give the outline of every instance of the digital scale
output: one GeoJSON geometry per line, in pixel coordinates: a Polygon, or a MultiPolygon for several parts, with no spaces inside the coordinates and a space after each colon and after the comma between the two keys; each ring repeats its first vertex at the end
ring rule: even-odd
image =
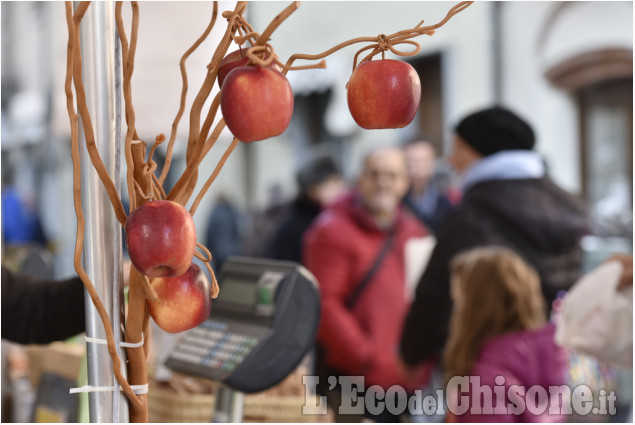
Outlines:
{"type": "MultiPolygon", "coordinates": [[[[166,366],[178,372],[221,382],[230,389],[246,393],[262,391],[279,383],[294,370],[314,344],[320,316],[320,298],[316,280],[306,269],[297,263],[240,257],[231,257],[224,264],[218,278],[220,289],[219,297],[213,301],[211,314],[205,322],[187,333],[175,346],[166,361],[166,366]]],[[[217,396],[217,410],[220,403],[217,396]]]]}

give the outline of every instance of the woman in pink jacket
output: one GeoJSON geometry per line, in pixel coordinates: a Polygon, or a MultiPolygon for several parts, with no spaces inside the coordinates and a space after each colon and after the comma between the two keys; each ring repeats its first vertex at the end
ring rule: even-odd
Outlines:
{"type": "Polygon", "coordinates": [[[450,334],[444,355],[444,363],[448,387],[448,410],[452,413],[450,418],[460,422],[561,422],[565,420],[561,406],[567,402],[566,387],[567,361],[565,351],[554,343],[555,327],[547,322],[546,310],[537,273],[518,255],[506,248],[491,247],[474,249],[458,256],[452,262],[451,293],[454,303],[450,326],[450,334]]]}

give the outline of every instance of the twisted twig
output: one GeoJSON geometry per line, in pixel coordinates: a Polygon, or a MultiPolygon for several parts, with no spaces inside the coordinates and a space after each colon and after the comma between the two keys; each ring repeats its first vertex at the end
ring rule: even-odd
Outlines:
{"type": "Polygon", "coordinates": [[[137,207],[134,195],[134,179],[133,174],[134,164],[132,156],[132,142],[139,139],[135,126],[136,121],[134,107],[132,101],[131,80],[134,67],[134,55],[136,51],[136,41],[138,32],[139,16],[138,3],[132,2],[132,22],[131,41],[129,46],[123,21],[122,12],[123,2],[117,1],[115,8],[115,14],[118,33],[121,43],[123,78],[123,91],[125,106],[125,115],[127,126],[128,126],[125,138],[124,149],[127,167],[127,180],[129,199],[129,207],[131,212],[137,207]]]}
{"type": "MultiPolygon", "coordinates": [[[[369,60],[377,53],[382,52],[396,44],[402,43],[405,40],[424,34],[432,35],[435,29],[439,28],[455,15],[471,5],[473,1],[464,1],[451,8],[443,19],[436,24],[424,27],[421,26],[423,21],[413,28],[404,30],[398,32],[387,36],[381,35],[374,37],[358,37],[339,44],[321,53],[312,55],[304,54],[294,54],[289,58],[284,66],[283,74],[287,72],[295,61],[299,59],[306,60],[315,60],[322,59],[348,46],[358,43],[377,43],[372,48],[382,46],[378,51],[366,57],[363,61],[369,60]]],[[[415,41],[408,43],[416,46],[415,53],[410,52],[401,52],[391,49],[395,54],[408,56],[418,52],[420,48],[415,41]]],[[[367,46],[361,50],[368,50],[367,46]]],[[[359,51],[355,57],[357,58],[359,51]]],[[[353,68],[355,70],[356,63],[353,68]]]]}
{"type": "MultiPolygon", "coordinates": [[[[80,52],[77,47],[78,33],[78,27],[73,15],[72,3],[68,1],[65,4],[68,30],[69,36],[67,50],[67,72],[65,82],[65,91],[67,99],[67,110],[71,126],[71,153],[73,165],[73,182],[74,206],[77,219],[77,227],[76,244],[74,254],[74,266],[88,293],[100,317],[105,330],[108,350],[113,364],[113,372],[124,393],[133,405],[141,406],[141,402],[131,388],[126,379],[121,372],[121,362],[115,346],[114,335],[110,319],[90,279],[83,268],[81,260],[83,248],[85,222],[81,200],[81,177],[79,143],[78,118],[74,108],[72,85],[76,55],[80,52]]],[[[89,4],[84,3],[77,7],[76,15],[80,21],[89,4]]]]}
{"type": "Polygon", "coordinates": [[[196,246],[204,253],[202,254],[196,251],[195,252],[195,256],[204,263],[211,277],[211,286],[212,298],[217,298],[219,291],[219,286],[214,272],[210,264],[212,257],[211,252],[203,245],[197,242],[196,246]]]}
{"type": "Polygon", "coordinates": [[[190,209],[190,214],[194,215],[203,197],[222,169],[225,163],[233,151],[236,147],[238,143],[238,139],[234,138],[231,143],[219,161],[216,167],[202,188],[192,205],[190,209]]]}
{"type": "Polygon", "coordinates": [[[188,81],[185,63],[190,56],[208,36],[215,24],[218,12],[218,2],[215,1],[214,3],[212,16],[210,22],[204,32],[184,54],[181,59],[179,65],[182,77],[182,88],[179,109],[173,123],[165,161],[159,180],[160,184],[163,184],[167,176],[171,164],[173,148],[176,138],[177,131],[180,120],[184,112],[186,98],[188,87],[188,81]]]}

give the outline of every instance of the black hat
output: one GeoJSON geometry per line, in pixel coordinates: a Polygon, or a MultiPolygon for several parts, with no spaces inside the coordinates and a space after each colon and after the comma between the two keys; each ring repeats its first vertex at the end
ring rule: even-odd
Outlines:
{"type": "Polygon", "coordinates": [[[497,106],[476,112],[466,117],[456,126],[455,131],[463,140],[478,152],[485,156],[504,150],[532,150],[535,143],[534,133],[530,125],[511,111],[497,106]]]}
{"type": "Polygon", "coordinates": [[[301,190],[305,191],[308,187],[319,184],[327,180],[331,177],[336,176],[341,174],[339,169],[332,158],[329,156],[322,156],[312,160],[299,170],[296,175],[296,178],[301,190]]]}

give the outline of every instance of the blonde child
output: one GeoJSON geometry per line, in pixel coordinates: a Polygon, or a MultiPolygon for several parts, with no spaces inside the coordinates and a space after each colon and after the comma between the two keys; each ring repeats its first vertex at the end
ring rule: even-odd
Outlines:
{"type": "Polygon", "coordinates": [[[554,326],[547,323],[546,309],[537,273],[520,257],[509,249],[497,247],[475,249],[457,256],[451,264],[451,293],[453,305],[449,336],[443,359],[448,384],[450,419],[462,422],[557,422],[566,419],[560,412],[561,400],[558,394],[549,394],[550,386],[560,386],[566,383],[566,353],[554,343],[554,326]],[[472,376],[469,386],[458,377],[472,376]]]}

